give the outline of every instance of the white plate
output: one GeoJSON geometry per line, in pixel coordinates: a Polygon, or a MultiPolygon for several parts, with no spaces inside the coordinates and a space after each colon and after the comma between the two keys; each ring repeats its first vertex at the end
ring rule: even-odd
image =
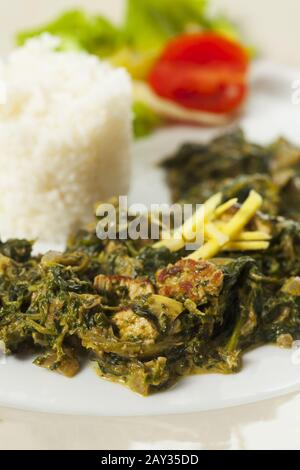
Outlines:
{"type": "MultiPolygon", "coordinates": [[[[201,375],[186,378],[169,391],[146,398],[142,398],[124,387],[99,379],[88,365],[74,379],[68,379],[32,365],[30,360],[20,360],[13,357],[6,358],[6,363],[0,362],[0,406],[69,414],[124,416],[184,413],[222,408],[266,399],[300,389],[300,365],[296,366],[292,360],[292,352],[272,347],[263,347],[245,355],[244,368],[239,374],[227,376],[217,375],[201,375]]],[[[253,66],[252,81],[252,92],[240,122],[248,137],[259,143],[267,143],[281,134],[300,144],[300,106],[292,105],[293,81],[300,78],[300,72],[261,62],[253,66]]],[[[134,156],[133,184],[131,194],[131,201],[149,204],[169,201],[169,195],[164,183],[163,173],[155,165],[162,157],[176,149],[177,145],[187,140],[198,141],[207,140],[221,130],[177,127],[159,132],[149,139],[140,142],[135,145],[134,156]]]]}

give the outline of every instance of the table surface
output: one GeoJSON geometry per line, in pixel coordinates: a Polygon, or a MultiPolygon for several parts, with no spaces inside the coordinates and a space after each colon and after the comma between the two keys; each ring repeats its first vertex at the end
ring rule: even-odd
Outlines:
{"type": "MultiPolygon", "coordinates": [[[[173,449],[300,449],[300,394],[294,394],[283,397],[245,406],[209,412],[196,413],[191,415],[129,418],[97,418],[43,414],[4,409],[0,409],[0,449],[173,449]]],[[[259,49],[263,55],[276,62],[300,67],[300,57],[298,50],[300,35],[299,29],[300,5],[299,0],[251,0],[213,0],[216,7],[221,8],[242,25],[246,35],[259,49]]],[[[11,0],[0,4],[0,22],[1,30],[0,53],[4,54],[11,48],[13,35],[16,30],[45,21],[63,9],[82,5],[94,11],[99,9],[117,20],[122,13],[122,0],[42,0],[11,0]]]]}

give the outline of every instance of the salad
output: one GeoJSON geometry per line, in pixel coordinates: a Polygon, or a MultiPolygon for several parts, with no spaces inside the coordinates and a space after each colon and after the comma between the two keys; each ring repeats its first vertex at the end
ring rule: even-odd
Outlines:
{"type": "Polygon", "coordinates": [[[80,10],[74,10],[66,12],[51,22],[33,30],[20,32],[17,36],[17,44],[23,44],[28,39],[47,32],[60,38],[60,50],[86,51],[110,62],[114,65],[127,68],[134,82],[134,101],[133,108],[135,117],[134,124],[135,135],[139,137],[149,134],[152,130],[168,121],[176,121],[209,125],[220,125],[226,123],[233,113],[237,112],[245,100],[248,91],[247,79],[250,57],[249,49],[241,43],[240,35],[235,26],[223,16],[210,14],[209,6],[206,0],[127,0],[125,16],[121,24],[117,26],[101,15],[92,15],[80,10]]]}

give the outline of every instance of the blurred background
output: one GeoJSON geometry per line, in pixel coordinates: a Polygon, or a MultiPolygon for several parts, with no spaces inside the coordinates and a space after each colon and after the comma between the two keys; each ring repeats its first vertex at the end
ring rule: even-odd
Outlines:
{"type": "MultiPolygon", "coordinates": [[[[300,66],[300,54],[299,50],[300,36],[299,20],[300,16],[300,0],[211,0],[213,7],[219,11],[223,12],[239,24],[250,43],[256,46],[261,54],[274,61],[293,66],[300,66]]],[[[68,8],[79,7],[84,7],[92,11],[104,12],[117,21],[121,17],[124,4],[124,0],[10,0],[6,2],[2,0],[0,4],[1,31],[0,52],[2,54],[8,51],[12,44],[14,33],[18,30],[37,25],[52,18],[56,14],[68,8]]]]}

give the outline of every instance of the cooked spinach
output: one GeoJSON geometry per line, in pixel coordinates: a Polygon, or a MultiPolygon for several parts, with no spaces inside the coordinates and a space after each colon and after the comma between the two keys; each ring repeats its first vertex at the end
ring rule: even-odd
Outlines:
{"type": "MultiPolygon", "coordinates": [[[[72,236],[64,253],[50,252],[42,256],[32,256],[32,242],[15,239],[0,243],[0,340],[7,353],[15,354],[25,350],[36,351],[35,364],[71,377],[77,373],[85,356],[91,358],[100,377],[125,384],[138,393],[145,395],[167,389],[185,375],[207,372],[231,373],[239,371],[242,365],[243,352],[255,346],[270,343],[289,348],[295,339],[300,339],[300,214],[297,209],[297,193],[293,188],[297,187],[300,156],[299,150],[282,140],[265,148],[247,142],[241,131],[218,138],[208,145],[186,145],[174,156],[164,163],[175,200],[202,202],[213,193],[222,191],[224,201],[235,197],[241,204],[253,188],[261,193],[264,199],[263,212],[257,212],[248,225],[246,230],[269,234],[271,240],[266,250],[245,255],[242,251],[224,251],[220,256],[207,260],[186,259],[183,251],[172,252],[166,247],[157,248],[152,242],[146,244],[121,240],[99,241],[93,227],[80,231],[72,236]]],[[[238,210],[237,202],[221,215],[225,220],[238,210]]]]}
{"type": "Polygon", "coordinates": [[[299,189],[300,167],[300,149],[283,139],[279,139],[270,145],[265,147],[249,143],[240,129],[236,131],[219,137],[207,144],[187,144],[182,146],[177,153],[163,161],[162,165],[167,171],[167,180],[173,195],[173,200],[199,203],[204,201],[217,192],[222,191],[224,200],[237,197],[242,203],[248,195],[251,189],[254,189],[264,197],[264,204],[263,209],[267,214],[280,215],[300,221],[299,203],[300,197],[299,189]]]}

